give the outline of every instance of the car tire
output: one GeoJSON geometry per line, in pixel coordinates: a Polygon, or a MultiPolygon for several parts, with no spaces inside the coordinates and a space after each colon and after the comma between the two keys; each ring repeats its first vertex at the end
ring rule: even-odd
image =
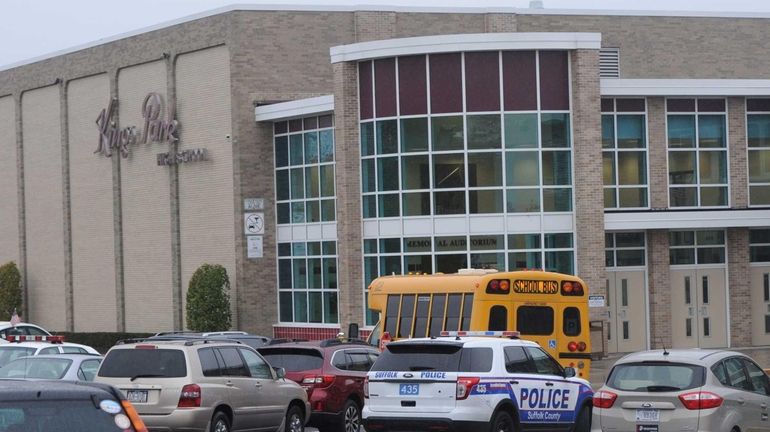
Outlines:
{"type": "Polygon", "coordinates": [[[589,406],[584,406],[580,411],[574,425],[573,432],[590,432],[591,428],[591,411],[589,406]]]}
{"type": "Polygon", "coordinates": [[[346,402],[341,415],[339,431],[342,432],[359,432],[361,427],[361,410],[359,405],[355,401],[348,399],[346,402]]]}
{"type": "Polygon", "coordinates": [[[509,413],[505,411],[498,411],[493,418],[493,420],[490,425],[490,432],[516,432],[516,428],[513,419],[509,413]]]}
{"type": "Polygon", "coordinates": [[[297,406],[291,406],[288,411],[286,415],[285,421],[284,432],[304,432],[304,422],[302,410],[297,406]]]}
{"type": "Polygon", "coordinates": [[[221,411],[217,411],[212,418],[210,426],[210,432],[230,432],[231,428],[230,420],[226,414],[221,411]]]}

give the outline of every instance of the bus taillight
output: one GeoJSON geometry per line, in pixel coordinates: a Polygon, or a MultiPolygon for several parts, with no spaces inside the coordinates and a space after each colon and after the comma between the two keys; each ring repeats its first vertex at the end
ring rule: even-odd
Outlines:
{"type": "Polygon", "coordinates": [[[579,345],[575,342],[574,341],[570,341],[567,346],[567,347],[570,352],[574,352],[577,350],[578,346],[579,345]]]}
{"type": "Polygon", "coordinates": [[[584,296],[584,290],[582,284],[578,282],[570,281],[561,281],[561,294],[565,296],[584,296]]]}
{"type": "Polygon", "coordinates": [[[491,294],[509,294],[510,290],[510,281],[507,279],[493,279],[488,282],[486,289],[486,293],[491,294]]]}
{"type": "Polygon", "coordinates": [[[585,342],[581,341],[577,343],[577,349],[578,351],[583,352],[586,350],[587,346],[585,342]]]}

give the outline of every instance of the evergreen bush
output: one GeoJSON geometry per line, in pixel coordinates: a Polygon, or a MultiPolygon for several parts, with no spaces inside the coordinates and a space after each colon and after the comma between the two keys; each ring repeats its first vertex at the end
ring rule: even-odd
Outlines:
{"type": "Polygon", "coordinates": [[[229,297],[230,284],[226,269],[220,265],[203,264],[193,275],[190,281],[186,299],[186,311],[187,327],[191,330],[200,332],[229,330],[231,323],[230,296],[229,297]]]}
{"type": "Polygon", "coordinates": [[[21,274],[15,262],[8,262],[0,267],[0,320],[10,320],[13,311],[16,309],[21,316],[22,310],[21,274]]]}

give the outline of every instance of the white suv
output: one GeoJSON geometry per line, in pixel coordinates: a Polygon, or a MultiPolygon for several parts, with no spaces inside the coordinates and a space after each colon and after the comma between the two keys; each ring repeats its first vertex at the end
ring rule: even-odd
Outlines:
{"type": "MultiPolygon", "coordinates": [[[[573,430],[579,432],[589,432],[593,392],[587,380],[574,377],[575,371],[571,368],[564,369],[536,343],[520,340],[514,335],[510,338],[488,337],[472,337],[476,333],[488,335],[493,332],[458,332],[466,336],[445,337],[426,339],[407,339],[389,343],[368,374],[365,387],[366,399],[362,415],[366,430],[372,432],[390,430],[480,431],[509,432],[527,430],[573,430]]],[[[494,332],[499,335],[516,332],[494,332]]]]}

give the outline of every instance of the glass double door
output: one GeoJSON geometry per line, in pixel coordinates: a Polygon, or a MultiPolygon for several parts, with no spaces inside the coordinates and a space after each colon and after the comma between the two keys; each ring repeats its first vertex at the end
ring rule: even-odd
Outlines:
{"type": "Polygon", "coordinates": [[[672,340],[674,348],[715,348],[727,346],[726,291],[725,268],[690,268],[682,269],[672,268],[670,272],[671,280],[671,312],[672,340]]]}
{"type": "Polygon", "coordinates": [[[751,280],[752,326],[752,345],[770,345],[770,266],[751,266],[751,280]]]}
{"type": "Polygon", "coordinates": [[[608,352],[630,352],[644,350],[648,347],[647,338],[648,330],[646,306],[647,302],[646,287],[646,273],[644,269],[632,271],[607,271],[607,302],[609,310],[608,352]]]}

